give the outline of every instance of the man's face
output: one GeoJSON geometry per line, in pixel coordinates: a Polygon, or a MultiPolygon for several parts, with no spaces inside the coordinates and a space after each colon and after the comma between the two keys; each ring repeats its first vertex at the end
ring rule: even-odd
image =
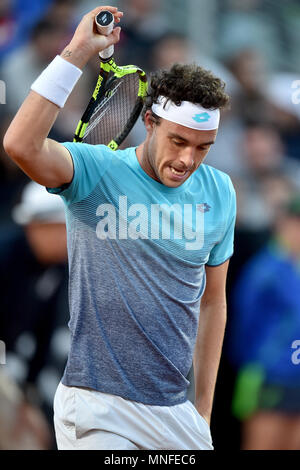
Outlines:
{"type": "Polygon", "coordinates": [[[151,121],[151,116],[149,113],[145,118],[146,127],[148,132],[144,150],[143,161],[143,168],[151,177],[165,185],[171,187],[177,187],[184,183],[201,164],[205,158],[211,146],[214,142],[217,134],[217,130],[205,131],[194,130],[161,118],[159,125],[151,121]]]}

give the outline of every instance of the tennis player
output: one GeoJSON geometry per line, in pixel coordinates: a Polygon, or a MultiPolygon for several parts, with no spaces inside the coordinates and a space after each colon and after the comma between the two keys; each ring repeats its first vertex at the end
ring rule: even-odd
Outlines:
{"type": "Polygon", "coordinates": [[[89,59],[96,53],[119,40],[119,26],[107,38],[93,33],[94,18],[103,8],[112,11],[116,24],[123,15],[115,8],[106,6],[95,9],[82,19],[70,43],[55,63],[50,65],[37,80],[6,133],[4,144],[7,153],[28,176],[63,198],[66,207],[70,280],[70,314],[71,346],[65,372],[54,399],[54,418],[58,449],[213,449],[210,427],[210,419],[226,319],[225,287],[228,263],[233,251],[233,237],[235,218],[235,194],[229,176],[203,163],[217,136],[221,108],[228,102],[223,83],[209,72],[194,65],[175,65],[171,70],[154,73],[143,116],[147,134],[145,141],[137,147],[114,152],[102,145],[96,146],[80,143],[59,143],[46,138],[60,110],[89,59]],[[187,401],[188,373],[193,363],[195,379],[195,403],[187,401]]]}

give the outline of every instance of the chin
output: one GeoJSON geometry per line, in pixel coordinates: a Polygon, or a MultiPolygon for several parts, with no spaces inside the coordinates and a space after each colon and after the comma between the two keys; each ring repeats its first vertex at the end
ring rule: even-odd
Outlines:
{"type": "Polygon", "coordinates": [[[179,182],[167,180],[163,181],[160,182],[163,182],[161,183],[168,187],[175,188],[181,186],[186,180],[179,182]]]}

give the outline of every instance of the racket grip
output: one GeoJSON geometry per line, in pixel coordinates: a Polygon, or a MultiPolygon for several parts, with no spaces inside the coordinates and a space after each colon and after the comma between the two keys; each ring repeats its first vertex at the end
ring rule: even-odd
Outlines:
{"type": "MultiPolygon", "coordinates": [[[[113,31],[114,22],[114,18],[111,12],[107,11],[101,11],[95,18],[95,23],[98,31],[100,35],[101,34],[107,36],[113,31]]],[[[107,60],[111,58],[113,56],[114,52],[114,45],[112,45],[100,52],[99,53],[100,58],[103,60],[107,60]]]]}

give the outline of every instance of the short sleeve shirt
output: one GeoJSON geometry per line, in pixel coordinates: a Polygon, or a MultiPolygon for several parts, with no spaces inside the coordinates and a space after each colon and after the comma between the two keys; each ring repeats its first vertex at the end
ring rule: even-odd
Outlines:
{"type": "Polygon", "coordinates": [[[114,152],[102,145],[94,146],[88,144],[64,143],[73,158],[74,174],[72,182],[66,187],[47,189],[61,196],[65,203],[67,224],[70,283],[69,287],[71,344],[69,356],[63,379],[65,385],[89,387],[99,391],[115,394],[127,399],[155,405],[172,405],[184,402],[189,383],[187,375],[191,367],[199,317],[201,297],[205,288],[205,265],[214,266],[222,264],[232,256],[236,207],[234,188],[228,175],[203,163],[181,186],[174,188],[168,187],[151,178],[141,167],[134,147],[114,152]]]}

